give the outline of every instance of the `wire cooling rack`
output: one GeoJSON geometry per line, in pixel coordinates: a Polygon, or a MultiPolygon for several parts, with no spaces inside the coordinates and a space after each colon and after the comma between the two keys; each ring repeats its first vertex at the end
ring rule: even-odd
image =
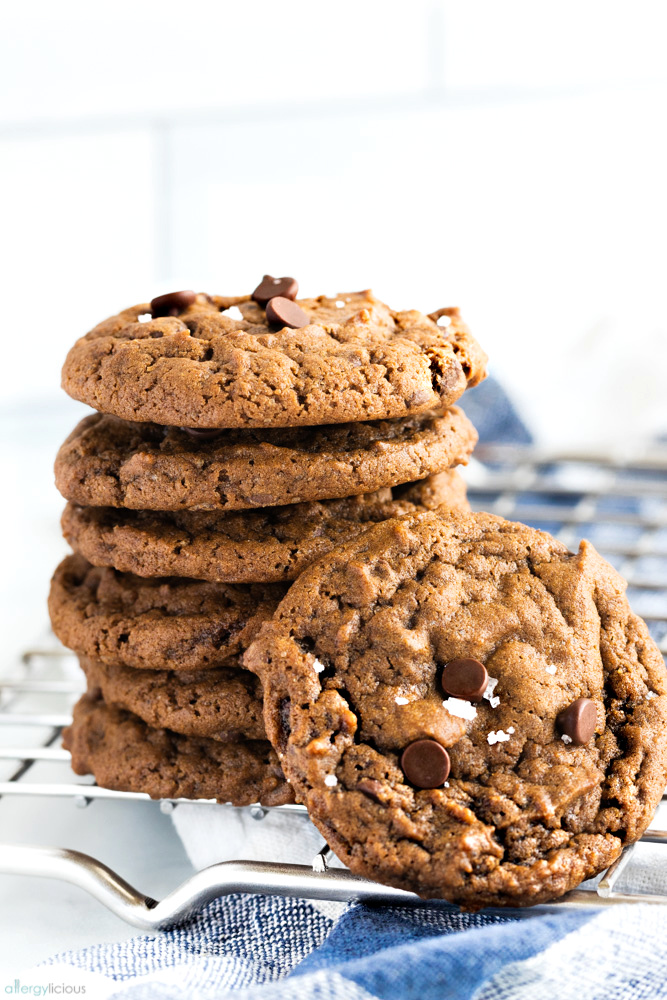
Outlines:
{"type": "MultiPolygon", "coordinates": [[[[646,621],[664,656],[667,652],[667,444],[625,460],[600,457],[550,455],[528,447],[507,446],[479,447],[466,473],[472,509],[489,511],[551,532],[572,549],[577,547],[580,537],[588,537],[628,581],[630,604],[646,621]]],[[[242,861],[224,862],[200,871],[160,901],[147,897],[98,860],[66,848],[0,844],[0,872],[51,877],[79,885],[124,920],[143,929],[157,930],[181,922],[211,899],[234,892],[254,892],[328,900],[424,905],[416,896],[353,876],[348,870],[328,866],[329,849],[325,843],[310,866],[242,861]]],[[[109,790],[74,776],[69,768],[69,754],[60,747],[61,729],[69,723],[72,703],[83,689],[83,677],[74,667],[75,659],[64,649],[51,646],[26,651],[22,663],[0,681],[0,765],[7,770],[0,782],[0,796],[23,796],[47,800],[54,797],[71,799],[74,806],[85,807],[101,799],[116,801],[121,812],[123,800],[145,801],[148,808],[159,808],[145,795],[109,790]],[[30,769],[43,761],[57,765],[59,780],[35,781],[30,769]]],[[[640,902],[666,905],[667,896],[617,892],[616,886],[636,847],[632,844],[603,875],[594,888],[578,888],[556,902],[522,910],[501,911],[526,916],[533,913],[640,902]]],[[[649,828],[642,841],[667,845],[667,831],[649,828]]],[[[168,814],[184,800],[161,800],[159,809],[168,814]]],[[[259,822],[268,810],[258,805],[247,808],[259,822]]],[[[299,806],[280,806],[280,810],[305,811],[299,806]]],[[[210,809],[233,809],[210,801],[210,809]]],[[[427,905],[450,906],[433,900],[427,905]]]]}

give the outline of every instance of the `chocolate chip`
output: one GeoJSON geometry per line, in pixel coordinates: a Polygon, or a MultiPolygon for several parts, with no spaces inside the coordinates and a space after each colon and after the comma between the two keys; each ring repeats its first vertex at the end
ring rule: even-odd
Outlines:
{"type": "Polygon", "coordinates": [[[266,306],[266,316],[269,323],[282,328],[287,327],[298,329],[307,326],[310,322],[308,315],[294,302],[287,298],[279,296],[271,299],[266,306]]]}
{"type": "Polygon", "coordinates": [[[432,392],[422,389],[413,393],[411,397],[406,400],[407,406],[414,407],[423,405],[432,401],[432,392]]]}
{"type": "Polygon", "coordinates": [[[489,678],[485,667],[479,660],[472,658],[457,658],[446,664],[442,671],[440,681],[443,691],[450,696],[471,701],[479,701],[487,687],[489,678]]]}
{"type": "Polygon", "coordinates": [[[152,299],[150,304],[152,319],[170,316],[177,316],[196,300],[197,293],[191,290],[185,290],[165,294],[152,299]]]}
{"type": "Polygon", "coordinates": [[[597,712],[595,703],[591,700],[586,698],[578,698],[569,706],[558,714],[556,722],[561,734],[569,738],[574,745],[585,745],[594,734],[597,722],[597,712]]]}
{"type": "Polygon", "coordinates": [[[375,779],[363,778],[357,784],[356,789],[361,792],[369,798],[376,802],[381,802],[380,794],[384,787],[381,782],[375,779]]]}
{"type": "Polygon", "coordinates": [[[203,441],[216,439],[223,434],[223,430],[214,428],[194,428],[182,427],[179,429],[194,439],[203,441]]]}
{"type": "Polygon", "coordinates": [[[265,308],[270,299],[279,296],[291,300],[295,300],[298,292],[298,283],[294,278],[288,277],[275,278],[270,275],[264,275],[262,280],[252,294],[252,299],[265,308]]]}
{"type": "Polygon", "coordinates": [[[436,788],[442,786],[448,777],[450,770],[450,759],[448,753],[442,745],[434,740],[428,739],[420,739],[410,744],[403,750],[400,760],[401,767],[409,782],[419,788],[436,788]]]}

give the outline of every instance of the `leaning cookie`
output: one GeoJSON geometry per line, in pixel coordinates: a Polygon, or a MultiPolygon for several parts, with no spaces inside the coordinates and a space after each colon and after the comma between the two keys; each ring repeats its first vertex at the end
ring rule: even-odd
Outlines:
{"type": "Polygon", "coordinates": [[[230,665],[223,668],[189,672],[177,672],[161,669],[140,669],[117,663],[105,663],[92,657],[80,656],[79,661],[87,679],[89,694],[101,695],[106,705],[131,712],[152,728],[165,728],[177,733],[225,742],[266,739],[263,721],[261,687],[257,678],[247,671],[230,665]]]}
{"type": "Polygon", "coordinates": [[[555,898],[613,863],[624,847],[642,836],[662,795],[667,775],[667,677],[662,657],[643,623],[629,608],[620,576],[585,541],[574,555],[547,534],[485,514],[445,516],[434,511],[385,522],[321,559],[301,574],[243,659],[263,680],[266,730],[295,793],[338,856],[356,873],[429,897],[441,897],[472,910],[489,905],[523,906],[555,898]]]}
{"type": "Polygon", "coordinates": [[[294,802],[292,790],[285,780],[275,754],[268,742],[259,740],[233,743],[179,735],[166,729],[152,729],[130,713],[107,706],[100,700],[85,694],[74,708],[73,722],[63,733],[63,746],[71,752],[71,767],[78,775],[93,774],[99,786],[117,790],[146,793],[152,798],[216,799],[239,807],[257,802],[270,806],[294,802]]]}
{"type": "Polygon", "coordinates": [[[286,588],[278,584],[236,586],[176,578],[145,579],[103,568],[92,567],[84,558],[75,555],[66,558],[55,571],[49,596],[49,611],[54,632],[63,643],[78,654],[142,669],[194,671],[236,664],[236,656],[248,646],[262,621],[270,618],[286,588]]]}
{"type": "Polygon", "coordinates": [[[428,316],[416,311],[394,312],[368,292],[290,302],[283,295],[263,304],[248,296],[225,297],[179,293],[128,309],[98,325],[71,348],[63,369],[62,386],[71,396],[105,413],[129,420],[193,427],[287,427],[404,417],[438,406],[448,406],[485,377],[486,356],[454,309],[443,309],[428,316]],[[241,310],[236,320],[225,312],[232,305],[241,310]]]}
{"type": "Polygon", "coordinates": [[[354,497],[235,512],[171,512],[133,511],[120,508],[83,507],[69,502],[62,516],[63,533],[73,549],[95,566],[107,566],[144,577],[177,576],[232,583],[287,581],[295,579],[312,561],[375,523],[407,513],[444,506],[450,509],[467,510],[465,483],[455,471],[448,470],[416,483],[354,497]]]}
{"type": "Polygon", "coordinates": [[[194,436],[186,431],[152,424],[131,423],[108,416],[92,415],[81,421],[59,450],[55,465],[57,487],[66,499],[85,506],[107,506],[149,510],[236,510],[352,496],[420,479],[458,464],[465,464],[477,440],[477,432],[461,410],[455,407],[444,413],[430,413],[400,420],[311,428],[221,431],[215,438],[194,436]]]}

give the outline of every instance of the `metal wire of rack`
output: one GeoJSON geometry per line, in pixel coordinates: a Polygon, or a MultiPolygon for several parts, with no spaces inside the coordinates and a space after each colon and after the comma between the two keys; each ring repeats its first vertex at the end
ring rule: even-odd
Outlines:
{"type": "MultiPolygon", "coordinates": [[[[467,474],[470,505],[547,530],[573,549],[581,537],[588,537],[628,581],[631,605],[646,621],[664,656],[667,652],[667,446],[658,446],[642,455],[623,460],[600,456],[552,455],[526,446],[480,446],[467,474]]],[[[124,920],[142,929],[157,930],[179,923],[214,898],[234,892],[255,892],[329,900],[424,905],[415,895],[368,881],[328,864],[329,849],[325,843],[310,866],[242,861],[224,862],[201,870],[160,901],[147,897],[98,860],[65,848],[0,844],[0,872],[57,878],[80,886],[124,920]]],[[[73,655],[54,645],[25,652],[22,663],[0,682],[0,769],[0,795],[71,799],[75,806],[84,807],[101,799],[151,801],[146,794],[110,790],[74,776],[68,767],[69,754],[60,747],[61,730],[69,723],[72,703],[83,689],[83,677],[72,669],[73,655]],[[46,761],[62,768],[62,780],[26,781],[33,766],[46,761]],[[6,741],[14,732],[21,737],[10,744],[6,741]]],[[[595,887],[576,889],[557,901],[523,910],[502,910],[517,915],[641,902],[667,905],[667,896],[618,892],[616,887],[636,848],[632,844],[604,874],[595,887]]],[[[667,831],[649,828],[642,841],[667,846],[667,831]]],[[[168,814],[184,800],[161,800],[159,807],[168,814]]],[[[268,810],[257,805],[248,807],[253,818],[261,820],[268,810]]],[[[217,810],[235,808],[199,799],[217,810]]],[[[303,806],[276,807],[303,813],[303,806]]],[[[450,906],[433,900],[428,905],[450,906]]]]}

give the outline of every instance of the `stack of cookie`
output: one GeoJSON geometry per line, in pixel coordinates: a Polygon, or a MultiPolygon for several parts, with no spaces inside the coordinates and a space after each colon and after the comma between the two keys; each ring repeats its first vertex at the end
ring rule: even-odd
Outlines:
{"type": "Polygon", "coordinates": [[[93,773],[99,784],[163,797],[212,798],[239,805],[255,802],[271,805],[294,800],[264,728],[260,680],[243,667],[243,656],[262,624],[271,619],[291,584],[311,562],[384,520],[440,508],[466,510],[465,489],[453,467],[468,460],[477,434],[454,400],[484,377],[486,358],[453,308],[430,314],[392,311],[368,292],[297,301],[295,280],[266,276],[252,294],[233,298],[183,292],[162,296],[105,321],[74,345],[65,363],[62,384],[69,394],[98,410],[79,424],[58,452],[55,481],[67,502],[62,529],[75,552],[56,569],[49,608],[56,635],[77,653],[89,684],[65,737],[76,773],[93,773]]]}

